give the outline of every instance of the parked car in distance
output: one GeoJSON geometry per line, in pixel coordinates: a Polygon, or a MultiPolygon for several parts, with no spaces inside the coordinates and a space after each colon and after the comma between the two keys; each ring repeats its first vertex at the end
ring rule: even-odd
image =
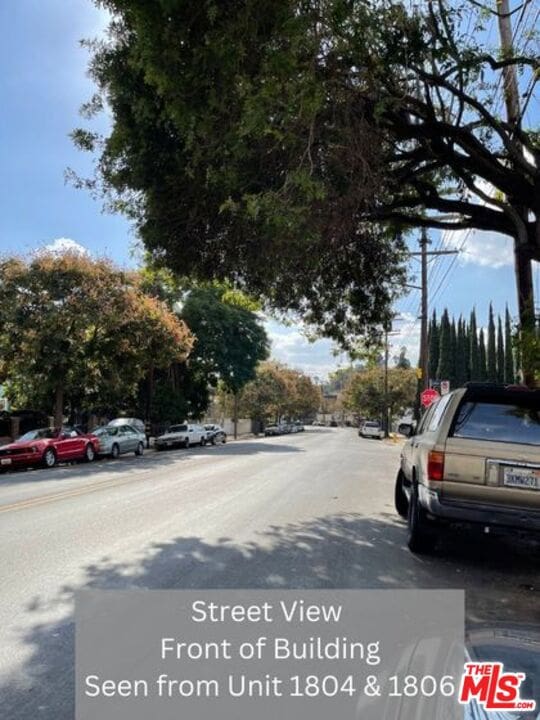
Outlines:
{"type": "Polygon", "coordinates": [[[452,527],[455,523],[471,525],[492,531],[518,530],[534,533],[540,533],[540,391],[513,386],[507,387],[489,384],[471,383],[444,396],[429,407],[422,419],[415,434],[405,443],[395,486],[395,504],[397,512],[408,519],[408,545],[412,552],[429,552],[434,546],[443,526],[452,527]]]}
{"type": "Polygon", "coordinates": [[[100,455],[107,455],[115,459],[121,454],[132,452],[139,456],[143,455],[146,441],[145,433],[127,424],[118,424],[116,425],[107,425],[96,428],[93,433],[99,440],[100,445],[99,452],[100,455]]]}
{"type": "Polygon", "coordinates": [[[94,460],[99,449],[99,438],[92,434],[86,434],[70,427],[62,427],[60,428],[42,428],[26,432],[14,442],[0,447],[0,469],[4,470],[15,467],[43,466],[51,469],[59,462],[82,460],[89,462],[94,460]]]}
{"type": "Polygon", "coordinates": [[[156,450],[162,450],[175,447],[183,447],[188,448],[192,445],[198,444],[202,445],[206,444],[207,432],[203,426],[192,424],[180,424],[173,425],[163,434],[156,438],[155,444],[156,450]]]}
{"type": "Polygon", "coordinates": [[[220,425],[214,424],[205,424],[204,428],[207,432],[206,438],[206,442],[214,445],[220,443],[225,444],[227,440],[227,434],[220,425]]]}
{"type": "Polygon", "coordinates": [[[126,418],[123,417],[114,419],[108,423],[108,426],[113,427],[123,425],[128,425],[132,427],[142,434],[146,434],[146,430],[145,423],[141,419],[133,418],[126,418]]]}
{"type": "Polygon", "coordinates": [[[298,421],[297,421],[292,424],[296,427],[296,432],[304,432],[305,430],[305,428],[303,424],[298,421]]]}
{"type": "Polygon", "coordinates": [[[270,425],[265,428],[264,432],[265,436],[276,436],[282,434],[282,431],[280,426],[276,425],[270,425]]]}
{"type": "Polygon", "coordinates": [[[384,438],[384,431],[381,426],[379,422],[375,421],[365,421],[360,427],[358,433],[360,437],[367,438],[373,438],[381,440],[384,438]]]}

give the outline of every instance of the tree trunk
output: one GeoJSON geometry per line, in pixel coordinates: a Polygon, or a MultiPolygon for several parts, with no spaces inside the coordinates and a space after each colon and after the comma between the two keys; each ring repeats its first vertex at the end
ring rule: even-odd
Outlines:
{"type": "Polygon", "coordinates": [[[234,439],[236,440],[238,436],[238,424],[239,402],[239,397],[238,392],[234,392],[234,407],[233,411],[234,433],[234,439]]]}
{"type": "Polygon", "coordinates": [[[154,374],[155,372],[153,364],[151,364],[148,371],[147,382],[146,412],[145,420],[151,420],[151,415],[154,396],[154,374]]]}
{"type": "Polygon", "coordinates": [[[532,271],[531,252],[527,246],[516,241],[514,246],[515,268],[519,316],[519,329],[521,344],[520,352],[521,378],[522,382],[530,387],[535,387],[534,359],[528,347],[534,337],[536,329],[533,277],[532,271]]]}
{"type": "Polygon", "coordinates": [[[54,420],[55,427],[60,427],[63,425],[64,413],[64,390],[63,386],[59,385],[55,391],[54,420]]]}

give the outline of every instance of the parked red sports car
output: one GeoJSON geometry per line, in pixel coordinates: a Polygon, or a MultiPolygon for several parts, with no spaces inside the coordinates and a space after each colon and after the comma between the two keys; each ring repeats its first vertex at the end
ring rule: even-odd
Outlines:
{"type": "Polygon", "coordinates": [[[93,461],[99,449],[99,439],[91,434],[85,434],[76,429],[65,427],[60,428],[44,428],[30,431],[21,436],[16,442],[0,447],[0,469],[4,470],[15,467],[38,465],[51,468],[58,462],[77,460],[93,461]]]}

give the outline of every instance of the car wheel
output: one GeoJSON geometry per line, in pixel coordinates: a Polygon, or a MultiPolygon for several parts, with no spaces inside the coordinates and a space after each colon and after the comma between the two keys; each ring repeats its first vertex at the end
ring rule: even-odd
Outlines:
{"type": "Polygon", "coordinates": [[[215,437],[216,436],[212,437],[210,441],[212,445],[216,446],[216,439],[215,437]]]}
{"type": "Polygon", "coordinates": [[[395,508],[397,512],[402,518],[407,519],[409,510],[409,502],[403,487],[404,476],[401,470],[398,473],[395,484],[395,508]]]}
{"type": "Polygon", "coordinates": [[[432,551],[434,546],[435,540],[432,530],[427,525],[428,522],[425,511],[420,504],[418,496],[418,489],[416,485],[413,485],[411,499],[409,504],[408,521],[408,546],[410,551],[416,554],[426,554],[432,551]]]}
{"type": "Polygon", "coordinates": [[[94,447],[91,443],[88,443],[85,448],[84,459],[87,462],[93,462],[95,458],[96,455],[94,447]]]}
{"type": "Polygon", "coordinates": [[[57,459],[55,451],[51,448],[48,448],[44,453],[42,459],[43,464],[46,468],[50,468],[55,467],[57,459]]]}
{"type": "Polygon", "coordinates": [[[111,451],[111,455],[112,459],[116,459],[119,457],[120,453],[120,449],[117,443],[113,444],[111,451]]]}
{"type": "Polygon", "coordinates": [[[139,443],[136,450],[135,451],[135,455],[138,456],[142,456],[144,452],[144,446],[143,442],[139,442],[139,443]]]}
{"type": "Polygon", "coordinates": [[[200,444],[202,448],[203,447],[206,445],[206,440],[205,438],[201,438],[200,444]]]}
{"type": "Polygon", "coordinates": [[[190,441],[189,438],[186,438],[184,442],[183,448],[189,449],[190,445],[190,441]]]}
{"type": "Polygon", "coordinates": [[[222,444],[226,444],[227,440],[225,436],[222,439],[222,444]]]}

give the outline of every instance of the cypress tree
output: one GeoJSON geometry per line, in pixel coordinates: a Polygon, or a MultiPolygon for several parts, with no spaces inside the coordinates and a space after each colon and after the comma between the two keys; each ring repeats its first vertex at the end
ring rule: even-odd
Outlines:
{"type": "Polygon", "coordinates": [[[440,330],[439,363],[437,371],[437,376],[439,380],[450,380],[452,368],[451,367],[452,363],[451,354],[452,350],[451,327],[447,308],[445,309],[441,319],[440,330]]]}
{"type": "Polygon", "coordinates": [[[502,321],[500,315],[498,316],[497,337],[497,382],[501,384],[504,383],[505,371],[505,361],[504,338],[503,334],[502,321]]]}
{"type": "Polygon", "coordinates": [[[439,360],[439,345],[440,341],[439,332],[439,328],[435,310],[434,309],[431,321],[429,335],[429,373],[430,379],[437,379],[437,375],[439,360]]]}
{"type": "Polygon", "coordinates": [[[487,378],[489,382],[497,383],[497,361],[496,338],[496,334],[493,309],[492,305],[490,302],[489,311],[487,347],[487,378]]]}
{"type": "Polygon", "coordinates": [[[470,319],[469,332],[470,341],[469,346],[470,368],[470,381],[480,381],[480,364],[478,340],[476,317],[475,310],[472,310],[470,319]]]}
{"type": "Polygon", "coordinates": [[[515,374],[513,352],[512,329],[511,319],[508,307],[506,307],[505,316],[505,358],[504,381],[507,384],[513,384],[515,381],[515,374]]]}
{"type": "Polygon", "coordinates": [[[455,320],[453,317],[450,328],[450,346],[451,350],[450,353],[449,374],[448,379],[452,388],[456,386],[456,378],[457,356],[457,330],[455,320]]]}
{"type": "Polygon", "coordinates": [[[457,333],[456,356],[455,381],[457,387],[462,386],[468,379],[467,367],[468,351],[468,347],[465,323],[461,316],[458,321],[457,333]]]}
{"type": "Polygon", "coordinates": [[[478,379],[483,382],[487,380],[487,357],[485,340],[484,329],[481,327],[479,336],[478,351],[479,364],[478,379]]]}

